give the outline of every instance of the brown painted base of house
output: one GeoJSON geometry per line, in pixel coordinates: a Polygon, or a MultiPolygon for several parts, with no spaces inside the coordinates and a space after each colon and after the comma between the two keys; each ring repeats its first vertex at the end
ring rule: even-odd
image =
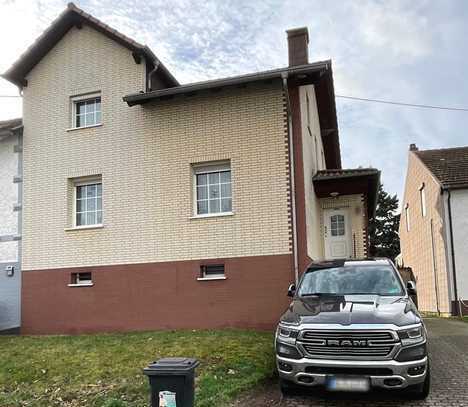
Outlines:
{"type": "Polygon", "coordinates": [[[22,334],[75,334],[79,333],[171,329],[193,329],[230,327],[264,329],[271,329],[275,327],[279,318],[288,306],[287,288],[292,279],[292,255],[245,257],[203,261],[188,261],[44,270],[24,271],[22,285],[22,334]],[[226,280],[200,281],[200,265],[221,262],[225,265],[226,280]],[[70,287],[71,274],[77,272],[92,272],[93,287],[70,287]]]}

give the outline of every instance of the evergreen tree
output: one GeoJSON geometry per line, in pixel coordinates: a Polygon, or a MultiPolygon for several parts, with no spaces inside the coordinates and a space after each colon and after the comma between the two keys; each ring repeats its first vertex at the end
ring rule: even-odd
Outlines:
{"type": "Polygon", "coordinates": [[[395,212],[398,210],[398,200],[397,195],[390,196],[384,189],[381,183],[378,192],[378,197],[376,211],[374,218],[369,221],[369,232],[370,244],[369,251],[371,257],[386,257],[394,260],[396,256],[400,253],[400,243],[398,234],[400,219],[400,215],[395,212]]]}

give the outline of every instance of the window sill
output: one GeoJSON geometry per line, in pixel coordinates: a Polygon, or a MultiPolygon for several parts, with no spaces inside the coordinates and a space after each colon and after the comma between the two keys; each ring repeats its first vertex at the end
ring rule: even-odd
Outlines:
{"type": "Polygon", "coordinates": [[[207,214],[199,215],[195,215],[189,218],[190,219],[201,219],[208,218],[221,217],[232,216],[236,213],[232,212],[224,212],[220,213],[207,214]]]}
{"type": "Polygon", "coordinates": [[[68,284],[68,287],[90,287],[94,286],[94,283],[84,283],[80,284],[68,284]]]}
{"type": "Polygon", "coordinates": [[[93,125],[88,126],[76,127],[66,129],[67,132],[78,130],[85,129],[100,127],[102,126],[102,123],[93,125]]]}
{"type": "Polygon", "coordinates": [[[97,225],[81,226],[77,226],[63,229],[66,231],[72,231],[87,230],[100,229],[104,228],[104,226],[103,224],[99,224],[97,225]]]}
{"type": "Polygon", "coordinates": [[[197,281],[208,281],[220,280],[224,280],[228,279],[224,276],[217,276],[215,277],[201,277],[197,278],[197,281]]]}

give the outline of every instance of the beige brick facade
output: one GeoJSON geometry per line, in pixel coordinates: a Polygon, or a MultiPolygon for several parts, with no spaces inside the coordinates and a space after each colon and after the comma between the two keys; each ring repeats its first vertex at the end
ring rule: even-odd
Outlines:
{"type": "Polygon", "coordinates": [[[24,270],[43,269],[96,265],[125,264],[192,259],[286,254],[291,252],[288,201],[287,141],[284,107],[284,97],[280,83],[251,86],[129,108],[122,100],[123,95],[145,89],[144,64],[135,64],[130,51],[85,25],[80,29],[72,28],[28,75],[28,86],[24,88],[24,270]],[[193,219],[192,164],[229,159],[232,172],[233,216],[193,219]],[[91,230],[65,230],[72,226],[70,178],[102,175],[103,190],[104,228],[91,230]],[[102,127],[66,131],[71,125],[71,97],[97,91],[102,93],[102,127]]]}
{"type": "Polygon", "coordinates": [[[439,309],[441,313],[449,313],[450,311],[446,265],[446,256],[445,252],[442,197],[439,184],[421,161],[414,153],[410,151],[409,155],[408,166],[400,227],[401,250],[404,266],[412,268],[417,282],[419,310],[430,312],[437,312],[437,291],[438,295],[439,309]],[[424,184],[426,199],[426,217],[422,213],[420,187],[424,184]],[[409,212],[409,231],[407,230],[406,207],[409,212]]]}

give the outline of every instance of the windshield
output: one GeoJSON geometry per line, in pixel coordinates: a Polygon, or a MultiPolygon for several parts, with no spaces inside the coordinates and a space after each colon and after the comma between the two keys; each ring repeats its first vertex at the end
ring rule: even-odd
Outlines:
{"type": "Polygon", "coordinates": [[[326,269],[310,270],[304,275],[298,291],[299,296],[319,294],[341,295],[362,294],[371,294],[393,296],[397,296],[404,295],[403,288],[394,270],[391,266],[380,265],[364,266],[350,266],[346,266],[327,268],[326,269]]]}

